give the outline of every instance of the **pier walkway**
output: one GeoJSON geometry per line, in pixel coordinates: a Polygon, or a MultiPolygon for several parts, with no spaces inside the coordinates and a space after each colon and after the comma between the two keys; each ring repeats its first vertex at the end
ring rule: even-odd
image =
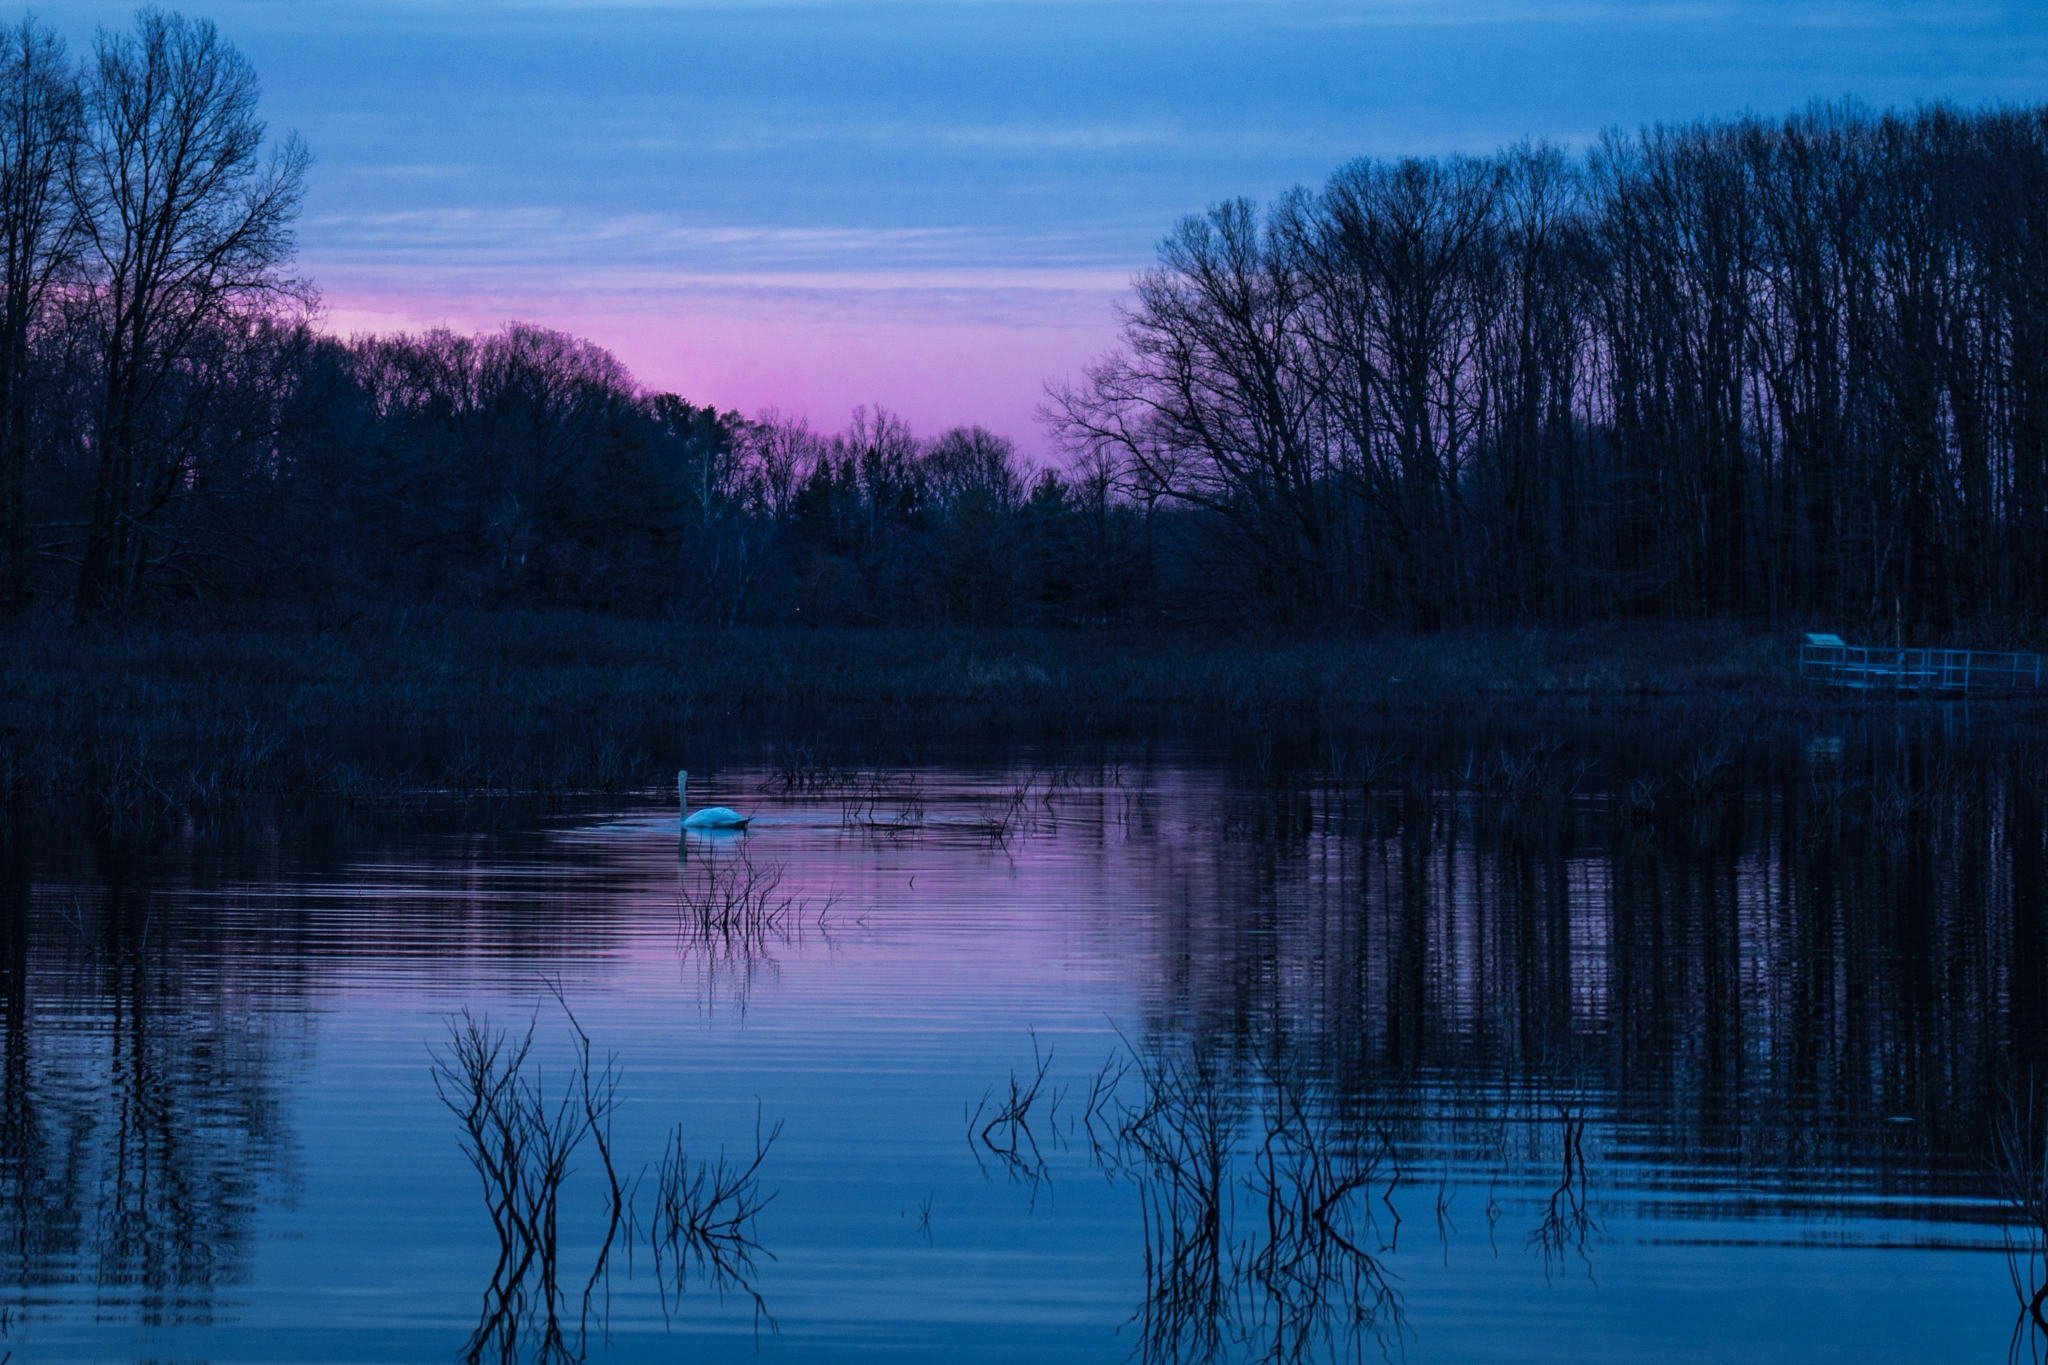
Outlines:
{"type": "Polygon", "coordinates": [[[1845,689],[1966,695],[2040,690],[2042,683],[2042,657],[2039,653],[1853,646],[1832,634],[1808,634],[1800,647],[1799,671],[1801,680],[1845,689]]]}

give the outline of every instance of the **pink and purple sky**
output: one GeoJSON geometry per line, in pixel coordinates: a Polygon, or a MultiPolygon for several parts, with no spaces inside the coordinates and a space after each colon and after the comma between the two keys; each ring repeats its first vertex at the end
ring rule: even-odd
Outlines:
{"type": "MultiPolygon", "coordinates": [[[[1872,104],[2048,100],[2048,5],[1861,0],[1572,0],[1180,0],[816,0],[787,4],[736,0],[522,0],[220,0],[181,7],[211,20],[257,64],[273,129],[298,129],[317,156],[300,231],[301,269],[321,286],[330,330],[485,329],[523,318],[585,335],[616,352],[646,385],[750,413],[772,405],[834,430],[856,403],[885,403],[925,432],[977,421],[1043,451],[1032,417],[1043,388],[1115,342],[1114,302],[1177,216],[1234,194],[1264,199],[1359,155],[1482,151],[1528,136],[1580,145],[1604,127],[1753,110],[1767,115],[1850,94],[1872,104]]],[[[97,25],[126,26],[132,5],[67,0],[35,10],[83,52],[97,25]]]]}

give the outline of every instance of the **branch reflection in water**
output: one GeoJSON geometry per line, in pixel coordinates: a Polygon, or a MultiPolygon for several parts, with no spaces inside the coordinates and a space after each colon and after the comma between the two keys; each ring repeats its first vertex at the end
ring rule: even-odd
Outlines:
{"type": "Polygon", "coordinates": [[[1554,1184],[1550,1187],[1539,1221],[1529,1237],[1530,1244],[1541,1252],[1546,1276],[1575,1254],[1591,1278],[1593,1269],[1587,1245],[1600,1226],[1593,1210],[1590,1185],[1590,1171],[1584,1149],[1587,1122],[1583,1100],[1572,1094],[1554,1101],[1558,1141],[1554,1184]]]}
{"type": "Polygon", "coordinates": [[[2008,1087],[2005,1108],[1994,1122],[1994,1163],[2008,1266],[2020,1308],[2013,1328],[2009,1356],[2012,1362],[2048,1360],[2048,1112],[2043,1109],[2039,1085],[2030,1077],[2026,1085],[2008,1087]]]}
{"type": "Polygon", "coordinates": [[[1034,1208],[1040,1191],[1050,1185],[1050,1173],[1038,1131],[1043,1126],[1049,1142],[1058,1145],[1057,1111],[1065,1093],[1061,1087],[1047,1088],[1047,1079],[1053,1058],[1053,1049],[1041,1050],[1035,1031],[1031,1034],[1035,1064],[1027,1079],[1012,1070],[1004,1088],[990,1087],[970,1111],[963,1104],[969,1148],[986,1176],[991,1158],[1012,1182],[1028,1187],[1034,1208]]]}
{"type": "Polygon", "coordinates": [[[679,959],[700,971],[702,994],[708,1006],[725,994],[743,1015],[760,976],[776,971],[776,952],[800,947],[807,932],[828,935],[833,900],[829,895],[817,903],[783,889],[784,869],[779,865],[757,865],[742,839],[729,839],[680,860],[676,897],[676,949],[679,959]]]}
{"type": "MultiPolygon", "coordinates": [[[[465,1362],[580,1362],[587,1358],[592,1332],[605,1333],[614,1249],[630,1250],[642,1231],[634,1203],[645,1172],[625,1180],[615,1162],[611,1137],[621,1073],[615,1055],[595,1066],[591,1042],[556,985],[547,985],[571,1026],[574,1058],[566,1078],[552,1093],[533,1054],[534,1023],[516,1037],[465,1010],[449,1022],[446,1046],[432,1055],[436,1093],[461,1124],[461,1148],[481,1178],[486,1206],[500,1247],[475,1329],[462,1352],[465,1362]],[[562,1195],[574,1155],[588,1142],[595,1149],[604,1183],[604,1227],[572,1316],[562,1277],[562,1195]]],[[[652,1219],[646,1231],[667,1316],[686,1289],[691,1268],[721,1295],[735,1290],[750,1299],[756,1328],[778,1326],[753,1282],[755,1257],[768,1254],[756,1236],[755,1220],[776,1195],[762,1190],[761,1169],[782,1124],[763,1133],[758,1114],[753,1155],[746,1163],[689,1161],[680,1124],[671,1134],[657,1177],[652,1219]]]]}
{"type": "Polygon", "coordinates": [[[685,1292],[691,1266],[722,1298],[734,1291],[751,1301],[756,1332],[764,1322],[772,1331],[780,1328],[754,1284],[756,1256],[775,1257],[758,1242],[756,1219],[777,1194],[763,1191],[759,1172],[782,1128],[780,1120],[764,1133],[758,1107],[752,1153],[746,1161],[728,1161],[723,1147],[714,1162],[692,1164],[684,1148],[684,1128],[673,1129],[659,1170],[650,1234],[665,1316],[685,1292]]]}
{"type": "Polygon", "coordinates": [[[1405,1331],[1401,1296],[1386,1265],[1399,1221],[1388,1198],[1401,1176],[1389,1131],[1378,1114],[1277,1056],[1247,1069],[1221,1049],[1204,1045],[1156,1043],[1111,1054],[1062,1129],[1056,1114],[1066,1091],[1047,1082],[1053,1054],[1033,1037],[1034,1069],[990,1090],[968,1114],[969,1144],[1037,1196],[1051,1182],[1044,1152],[1071,1141],[1084,1145],[1097,1169],[1136,1188],[1143,1227],[1144,1297],[1131,1319],[1139,1334],[1134,1354],[1146,1363],[1363,1359],[1368,1347],[1386,1353],[1399,1347],[1405,1331]]]}

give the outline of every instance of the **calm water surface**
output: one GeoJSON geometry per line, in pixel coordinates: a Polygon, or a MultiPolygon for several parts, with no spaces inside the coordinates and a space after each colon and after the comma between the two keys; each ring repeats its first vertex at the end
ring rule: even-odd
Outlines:
{"type": "Polygon", "coordinates": [[[1949,783],[1958,795],[1859,815],[1820,754],[1771,779],[1687,803],[1587,791],[1533,802],[1475,792],[1259,782],[1191,763],[916,771],[792,789],[762,770],[724,769],[691,794],[759,812],[746,837],[679,841],[673,809],[653,804],[584,815],[430,808],[372,821],[253,820],[213,832],[15,835],[5,868],[4,1340],[16,1360],[1016,1360],[2000,1360],[2012,1344],[2016,1305],[1989,1161],[2001,1089],[2030,1056],[2045,1015],[2040,786],[1989,776],[1949,783]],[[585,1135],[557,1192],[552,1289],[516,1237],[502,1239],[435,1075],[466,1012],[481,1029],[533,1035],[523,1077],[552,1105],[577,1071],[573,1015],[617,1085],[608,1144],[631,1204],[612,1231],[601,1154],[585,1135]],[[664,1163],[711,1186],[758,1154],[752,1216],[707,1257],[659,1236],[664,1163]]]}

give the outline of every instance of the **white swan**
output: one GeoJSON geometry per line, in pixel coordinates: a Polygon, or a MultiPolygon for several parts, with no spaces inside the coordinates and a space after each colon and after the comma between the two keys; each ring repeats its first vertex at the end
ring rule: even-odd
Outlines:
{"type": "Polygon", "coordinates": [[[678,773],[679,806],[682,813],[682,827],[686,829],[744,829],[752,818],[727,807],[719,806],[705,807],[691,814],[687,804],[687,769],[678,773]]]}

